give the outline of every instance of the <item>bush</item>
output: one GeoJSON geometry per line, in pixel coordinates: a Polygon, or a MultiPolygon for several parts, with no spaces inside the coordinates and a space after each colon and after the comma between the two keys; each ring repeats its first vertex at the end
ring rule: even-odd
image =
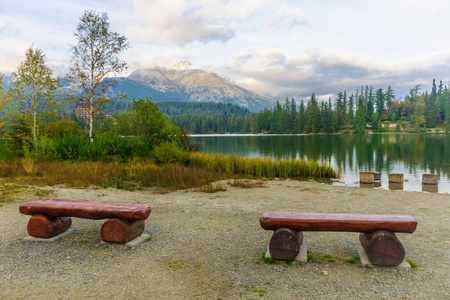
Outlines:
{"type": "Polygon", "coordinates": [[[74,121],[70,120],[59,120],[61,121],[54,122],[47,125],[42,131],[42,135],[46,136],[50,138],[62,137],[66,135],[80,135],[84,134],[84,131],[79,124],[74,121]]]}
{"type": "Polygon", "coordinates": [[[157,163],[163,164],[168,163],[173,163],[177,162],[182,164],[186,164],[189,158],[189,153],[185,150],[176,142],[167,142],[162,143],[154,148],[153,152],[153,156],[157,163]]]}
{"type": "Polygon", "coordinates": [[[17,123],[11,125],[11,130],[6,132],[3,138],[4,143],[6,147],[12,151],[16,156],[24,156],[24,149],[33,149],[33,140],[31,128],[28,125],[24,119],[19,119],[17,123]]]}
{"type": "Polygon", "coordinates": [[[79,159],[84,156],[86,156],[86,149],[85,145],[89,145],[89,140],[87,135],[67,135],[54,140],[55,159],[70,160],[75,160],[79,159]]]}

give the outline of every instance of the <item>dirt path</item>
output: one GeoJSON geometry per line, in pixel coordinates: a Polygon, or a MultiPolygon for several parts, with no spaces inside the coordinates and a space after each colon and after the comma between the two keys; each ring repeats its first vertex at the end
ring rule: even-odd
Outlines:
{"type": "Polygon", "coordinates": [[[450,194],[376,190],[333,186],[310,182],[286,181],[269,181],[262,187],[246,189],[227,185],[227,190],[211,194],[195,190],[186,190],[158,195],[151,190],[131,192],[113,189],[77,189],[55,188],[52,197],[75,199],[147,203],[153,208],[145,230],[152,238],[134,248],[102,243],[99,234],[102,221],[73,219],[72,232],[54,243],[23,241],[29,216],[21,215],[18,210],[19,204],[35,199],[35,196],[18,196],[17,201],[0,207],[0,299],[97,299],[101,298],[120,299],[219,299],[295,299],[450,299],[450,264],[450,194]],[[406,256],[420,267],[410,270],[391,268],[366,268],[344,261],[355,256],[360,247],[357,233],[305,232],[305,243],[318,262],[268,265],[260,260],[261,254],[266,250],[271,234],[260,227],[259,218],[264,210],[288,210],[308,212],[406,214],[414,216],[418,221],[418,228],[414,234],[397,234],[407,251],[406,256]],[[321,261],[323,254],[331,255],[336,262],[321,261]],[[323,275],[320,271],[327,271],[329,275],[323,275]]]}

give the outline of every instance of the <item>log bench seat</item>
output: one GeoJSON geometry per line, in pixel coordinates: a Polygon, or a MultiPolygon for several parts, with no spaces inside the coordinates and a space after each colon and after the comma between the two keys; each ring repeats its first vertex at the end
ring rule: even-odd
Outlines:
{"type": "Polygon", "coordinates": [[[374,265],[389,266],[396,266],[402,263],[405,256],[405,249],[396,236],[395,232],[406,233],[413,233],[417,226],[417,222],[413,217],[406,215],[348,214],[307,213],[303,212],[272,211],[265,211],[260,219],[261,228],[274,231],[269,244],[269,249],[271,257],[275,259],[288,260],[292,260],[296,258],[303,242],[303,231],[327,231],[360,232],[360,241],[370,261],[374,265]]]}
{"type": "Polygon", "coordinates": [[[101,237],[103,241],[110,242],[125,243],[139,236],[143,233],[145,226],[145,221],[151,213],[151,208],[144,204],[96,201],[57,199],[40,199],[20,205],[19,210],[21,214],[32,215],[28,223],[27,230],[30,236],[42,238],[50,238],[59,234],[69,229],[72,223],[71,217],[99,220],[102,219],[109,219],[101,226],[101,237]]]}

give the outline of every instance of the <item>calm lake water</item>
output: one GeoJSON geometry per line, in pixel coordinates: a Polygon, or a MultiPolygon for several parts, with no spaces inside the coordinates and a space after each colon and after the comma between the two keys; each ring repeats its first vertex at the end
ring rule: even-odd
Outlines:
{"type": "Polygon", "coordinates": [[[381,172],[382,178],[381,183],[376,183],[375,188],[392,189],[401,189],[409,191],[426,191],[444,193],[450,193],[450,135],[436,134],[374,134],[372,135],[194,135],[190,137],[191,144],[199,144],[201,152],[211,153],[234,154],[251,157],[267,157],[279,159],[312,159],[329,163],[333,168],[341,170],[343,183],[334,183],[338,185],[359,186],[359,172],[366,171],[372,171],[381,172]],[[422,185],[422,177],[424,173],[439,174],[439,186],[422,185]],[[403,173],[405,182],[399,186],[388,183],[388,173],[403,173]]]}

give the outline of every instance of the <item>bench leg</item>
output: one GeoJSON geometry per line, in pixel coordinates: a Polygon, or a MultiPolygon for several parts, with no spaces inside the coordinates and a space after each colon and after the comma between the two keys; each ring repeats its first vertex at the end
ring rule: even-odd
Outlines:
{"type": "Polygon", "coordinates": [[[380,230],[370,233],[360,233],[360,241],[362,246],[366,252],[368,257],[370,261],[373,265],[386,266],[396,266],[400,265],[403,261],[405,256],[405,250],[403,246],[394,233],[387,231],[380,230]]]}
{"type": "Polygon", "coordinates": [[[103,241],[108,242],[126,243],[135,238],[139,236],[143,233],[145,226],[145,221],[141,220],[132,222],[116,218],[108,219],[102,226],[101,231],[101,237],[103,241]]]}
{"type": "Polygon", "coordinates": [[[72,221],[70,217],[52,217],[41,214],[36,214],[31,217],[28,223],[27,228],[28,234],[35,237],[46,238],[50,238],[59,234],[65,231],[71,227],[72,221]]]}
{"type": "Polygon", "coordinates": [[[270,241],[269,246],[270,256],[275,259],[282,260],[294,260],[297,256],[300,250],[300,248],[303,242],[303,236],[302,232],[298,232],[292,229],[288,228],[279,228],[274,231],[270,241]]]}

